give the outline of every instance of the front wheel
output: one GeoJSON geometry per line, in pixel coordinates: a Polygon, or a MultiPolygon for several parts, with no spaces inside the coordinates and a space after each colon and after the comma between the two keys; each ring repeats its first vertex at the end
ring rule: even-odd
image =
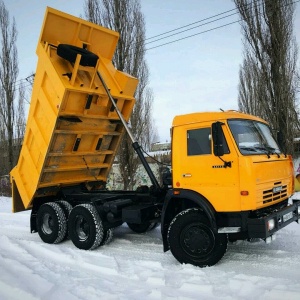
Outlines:
{"type": "Polygon", "coordinates": [[[196,266],[203,267],[215,265],[224,255],[226,253],[228,240],[226,234],[219,234],[214,232],[207,217],[198,209],[192,208],[193,209],[188,209],[180,213],[174,218],[169,227],[168,234],[168,240],[171,252],[176,259],[181,263],[188,263],[196,266]]]}

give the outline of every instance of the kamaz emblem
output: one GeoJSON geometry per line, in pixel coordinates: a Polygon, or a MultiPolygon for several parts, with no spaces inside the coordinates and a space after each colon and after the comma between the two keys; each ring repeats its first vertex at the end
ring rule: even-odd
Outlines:
{"type": "Polygon", "coordinates": [[[281,191],[282,191],[282,186],[278,186],[273,188],[273,193],[277,193],[281,191]]]}

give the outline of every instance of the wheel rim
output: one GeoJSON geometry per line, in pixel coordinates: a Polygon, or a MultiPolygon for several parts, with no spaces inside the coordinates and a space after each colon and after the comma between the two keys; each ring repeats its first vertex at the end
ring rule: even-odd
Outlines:
{"type": "Polygon", "coordinates": [[[180,242],[183,250],[189,255],[194,257],[199,258],[203,257],[207,255],[213,250],[215,243],[215,238],[214,234],[211,229],[207,226],[201,223],[194,223],[185,227],[182,231],[180,237],[180,242]]]}
{"type": "Polygon", "coordinates": [[[44,234],[50,235],[53,231],[54,221],[50,214],[49,213],[45,213],[43,216],[42,223],[42,230],[44,234]]]}
{"type": "Polygon", "coordinates": [[[90,234],[90,228],[89,224],[86,219],[82,216],[77,216],[75,222],[75,230],[78,237],[80,241],[85,241],[89,238],[90,234]]]}

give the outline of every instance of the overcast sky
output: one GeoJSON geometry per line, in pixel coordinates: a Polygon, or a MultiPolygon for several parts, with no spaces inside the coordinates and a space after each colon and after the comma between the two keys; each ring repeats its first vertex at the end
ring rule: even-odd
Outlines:
{"type": "MultiPolygon", "coordinates": [[[[218,17],[223,17],[229,14],[235,14],[226,18],[181,34],[175,35],[171,38],[151,43],[153,39],[146,40],[146,46],[147,50],[146,57],[150,73],[150,86],[154,94],[153,115],[159,135],[159,142],[171,141],[169,131],[174,115],[199,111],[210,111],[222,109],[237,109],[237,92],[239,66],[242,62],[242,37],[239,22],[217,29],[212,29],[238,20],[238,15],[233,11],[218,17]],[[198,35],[167,45],[152,49],[153,47],[194,34],[198,35]],[[207,30],[212,30],[205,33],[197,34],[207,30]]],[[[76,16],[83,15],[83,0],[3,0],[9,12],[11,17],[15,16],[18,34],[19,79],[23,79],[35,71],[37,59],[35,51],[46,7],[49,6],[76,16]]],[[[150,38],[163,33],[236,8],[232,0],[141,0],[142,8],[146,22],[146,37],[150,38]]],[[[298,2],[295,21],[295,33],[298,43],[300,43],[300,15],[298,2]]],[[[193,26],[202,24],[198,23],[193,26]]],[[[191,27],[183,27],[187,29],[191,27]]]]}

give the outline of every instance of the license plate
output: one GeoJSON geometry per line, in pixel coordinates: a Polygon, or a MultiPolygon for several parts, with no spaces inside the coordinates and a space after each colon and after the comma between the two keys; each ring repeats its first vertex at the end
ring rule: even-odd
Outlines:
{"type": "Polygon", "coordinates": [[[293,217],[293,212],[290,212],[284,215],[283,216],[283,222],[285,222],[289,220],[293,217]]]}

